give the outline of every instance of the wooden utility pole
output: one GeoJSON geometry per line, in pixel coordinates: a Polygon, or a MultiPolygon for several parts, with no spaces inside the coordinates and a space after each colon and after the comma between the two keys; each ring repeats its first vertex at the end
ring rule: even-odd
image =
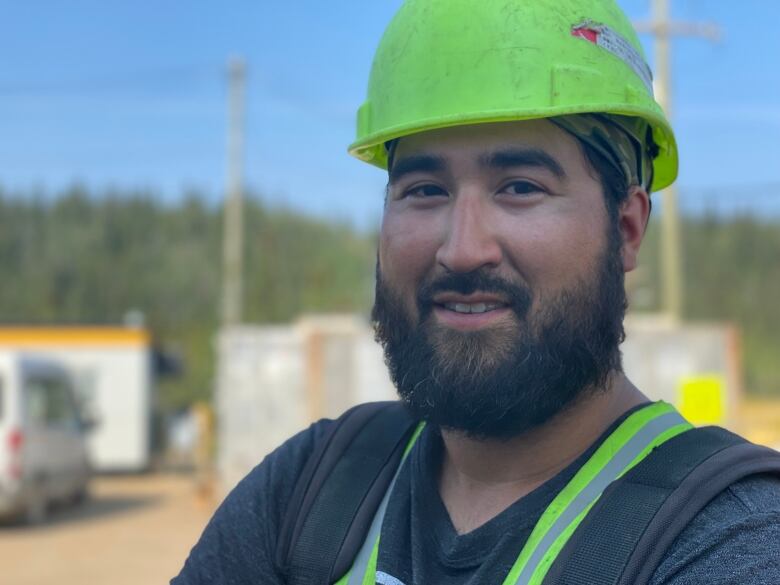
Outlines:
{"type": "Polygon", "coordinates": [[[245,107],[245,65],[243,59],[235,58],[228,63],[229,88],[228,125],[227,187],[224,208],[223,255],[222,325],[234,325],[240,323],[242,318],[243,292],[243,174],[245,107]]]}
{"type": "MultiPolygon", "coordinates": [[[[714,24],[671,21],[669,0],[652,0],[652,20],[634,23],[638,32],[652,34],[655,38],[655,85],[656,99],[666,113],[668,120],[672,118],[671,45],[671,36],[703,37],[715,41],[720,39],[720,29],[714,24]]],[[[662,192],[661,264],[663,289],[663,310],[673,321],[679,321],[682,316],[684,285],[682,263],[682,248],[680,242],[680,225],[676,189],[671,185],[662,192]]]]}

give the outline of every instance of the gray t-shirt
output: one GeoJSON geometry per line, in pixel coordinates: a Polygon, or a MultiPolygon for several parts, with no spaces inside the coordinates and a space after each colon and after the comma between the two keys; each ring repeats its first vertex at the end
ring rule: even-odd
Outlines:
{"type": "MultiPolygon", "coordinates": [[[[377,568],[386,583],[416,585],[445,583],[455,585],[500,585],[545,508],[572,477],[610,431],[600,438],[585,454],[552,479],[467,535],[456,534],[436,487],[442,444],[437,431],[426,427],[398,478],[382,528],[380,553],[377,568]]],[[[273,562],[277,536],[297,477],[318,440],[325,434],[333,421],[323,420],[292,438],[264,460],[233,490],[214,515],[173,584],[284,584],[280,570],[273,562]]],[[[756,476],[733,485],[710,503],[691,523],[672,546],[653,577],[652,585],[780,584],[780,477],[756,476]]]]}

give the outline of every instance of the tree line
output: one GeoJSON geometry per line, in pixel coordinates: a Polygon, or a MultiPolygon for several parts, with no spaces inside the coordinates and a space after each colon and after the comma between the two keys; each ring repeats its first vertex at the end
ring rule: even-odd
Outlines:
{"type": "MultiPolygon", "coordinates": [[[[96,193],[75,186],[53,197],[0,193],[0,270],[4,276],[0,292],[0,324],[118,324],[129,311],[141,311],[158,347],[182,358],[181,374],[161,381],[160,396],[164,410],[176,409],[211,395],[214,370],[214,335],[218,326],[222,271],[222,209],[197,193],[189,193],[175,203],[164,203],[153,193],[140,191],[96,193]]],[[[244,315],[247,322],[283,323],[294,319],[302,312],[367,311],[372,300],[374,261],[374,236],[362,234],[349,226],[312,218],[285,208],[270,208],[254,196],[245,201],[245,290],[244,315]]]]}
{"type": "MultiPolygon", "coordinates": [[[[142,311],[159,347],[182,357],[182,374],[160,382],[161,406],[168,411],[211,396],[214,371],[214,335],[218,326],[222,248],[222,209],[194,191],[173,202],[164,202],[154,192],[134,191],[92,192],[76,185],[56,195],[0,193],[0,268],[4,277],[0,293],[0,322],[7,324],[117,324],[130,311],[142,311]]],[[[245,321],[259,323],[285,323],[305,312],[368,312],[372,303],[376,234],[362,232],[345,223],[332,222],[268,203],[253,195],[245,203],[245,321]]],[[[724,217],[702,216],[684,218],[685,318],[692,320],[724,320],[736,322],[742,331],[745,383],[750,392],[780,395],[780,232],[780,220],[769,221],[750,216],[724,217]]],[[[644,248],[640,288],[644,293],[634,304],[637,310],[657,310],[660,297],[657,224],[653,219],[644,248]]]]}

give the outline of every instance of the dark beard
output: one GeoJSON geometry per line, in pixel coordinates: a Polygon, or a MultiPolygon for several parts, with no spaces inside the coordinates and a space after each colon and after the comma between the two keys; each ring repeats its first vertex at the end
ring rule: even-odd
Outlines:
{"type": "Polygon", "coordinates": [[[483,269],[468,273],[451,273],[424,286],[418,292],[417,305],[420,325],[416,326],[398,295],[384,281],[378,264],[375,302],[372,315],[377,340],[383,345],[387,365],[400,397],[415,417],[444,428],[459,430],[474,438],[506,440],[541,425],[582,397],[605,388],[610,374],[621,369],[620,344],[624,339],[623,322],[626,306],[619,231],[611,226],[606,249],[592,278],[578,282],[576,286],[544,301],[541,311],[530,317],[533,295],[526,287],[508,282],[483,269]],[[476,291],[499,294],[508,300],[516,322],[473,332],[464,332],[437,326],[432,318],[433,296],[443,290],[467,294],[476,291]]]}

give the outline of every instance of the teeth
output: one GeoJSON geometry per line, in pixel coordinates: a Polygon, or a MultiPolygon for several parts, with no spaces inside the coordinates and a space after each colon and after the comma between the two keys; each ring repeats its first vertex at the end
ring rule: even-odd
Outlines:
{"type": "Polygon", "coordinates": [[[472,304],[464,303],[446,303],[445,307],[450,310],[460,313],[483,313],[498,308],[500,305],[493,303],[476,303],[472,304]]]}

